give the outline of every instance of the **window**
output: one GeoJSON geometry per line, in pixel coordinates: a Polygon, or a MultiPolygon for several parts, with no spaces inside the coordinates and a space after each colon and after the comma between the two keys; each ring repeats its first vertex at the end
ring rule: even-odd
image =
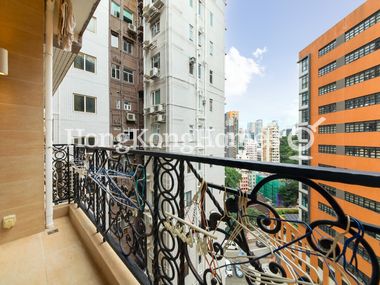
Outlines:
{"type": "Polygon", "coordinates": [[[309,96],[308,92],[304,92],[300,94],[301,100],[301,106],[308,106],[309,102],[309,96]]]}
{"type": "Polygon", "coordinates": [[[96,25],[97,21],[95,17],[92,17],[89,22],[87,26],[86,30],[91,32],[96,33],[96,25]]]}
{"type": "Polygon", "coordinates": [[[353,146],[345,146],[345,155],[349,156],[360,157],[371,158],[375,158],[380,159],[380,147],[373,147],[353,146]]]}
{"type": "Polygon", "coordinates": [[[95,138],[93,137],[89,137],[87,138],[88,140],[88,145],[93,146],[95,145],[95,138]]]}
{"type": "Polygon", "coordinates": [[[111,64],[111,77],[115,79],[118,79],[119,81],[120,77],[120,66],[116,64],[111,64]]]}
{"type": "Polygon", "coordinates": [[[301,202],[302,206],[306,207],[307,209],[308,207],[308,195],[304,193],[301,193],[301,202]]]}
{"type": "Polygon", "coordinates": [[[184,193],[184,203],[185,207],[187,207],[191,206],[192,202],[192,192],[190,191],[188,191],[184,193]]]}
{"type": "Polygon", "coordinates": [[[336,193],[338,189],[335,189],[337,188],[324,184],[320,183],[318,184],[331,195],[334,196],[336,196],[336,193]]]}
{"type": "Polygon", "coordinates": [[[198,44],[200,48],[202,45],[202,33],[200,32],[198,32],[198,44]]]}
{"type": "Polygon", "coordinates": [[[131,111],[132,107],[131,109],[131,104],[127,101],[125,101],[124,104],[123,108],[124,106],[124,110],[129,111],[131,111]]]}
{"type": "Polygon", "coordinates": [[[133,24],[133,13],[128,10],[124,8],[123,11],[123,20],[128,23],[133,24]]]}
{"type": "Polygon", "coordinates": [[[363,107],[372,106],[370,105],[380,104],[380,93],[376,93],[376,94],[369,95],[355,98],[348,100],[345,101],[345,109],[353,109],[363,107]]]}
{"type": "Polygon", "coordinates": [[[189,64],[189,73],[192,75],[194,75],[194,71],[195,59],[193,56],[191,59],[190,57],[189,64]]]}
{"type": "Polygon", "coordinates": [[[198,2],[198,15],[201,16],[202,14],[202,9],[203,11],[202,6],[202,1],[200,0],[198,2]]]}
{"type": "Polygon", "coordinates": [[[117,33],[113,31],[111,31],[111,46],[117,48],[119,48],[119,37],[118,33],[117,33]]]}
{"type": "Polygon", "coordinates": [[[323,203],[319,202],[318,203],[318,209],[330,215],[335,217],[336,215],[335,211],[329,206],[323,203]]]}
{"type": "Polygon", "coordinates": [[[151,101],[152,105],[157,105],[161,103],[160,96],[160,89],[152,91],[151,96],[151,101]]]}
{"type": "Polygon", "coordinates": [[[189,40],[192,41],[193,41],[194,35],[193,36],[194,32],[194,28],[190,23],[189,28],[189,40]]]}
{"type": "Polygon", "coordinates": [[[318,133],[321,134],[332,134],[336,133],[336,124],[330,124],[332,125],[327,125],[319,126],[318,129],[318,133]]]}
{"type": "Polygon", "coordinates": [[[123,43],[123,51],[129,54],[133,54],[133,52],[134,44],[130,41],[124,38],[123,43]]]}
{"type": "Polygon", "coordinates": [[[157,21],[151,25],[151,29],[152,37],[153,37],[160,33],[160,21],[157,21]]]}
{"type": "Polygon", "coordinates": [[[202,65],[200,64],[198,64],[198,78],[201,79],[202,73],[202,65]]]}
{"type": "Polygon", "coordinates": [[[210,84],[213,84],[213,72],[211,69],[209,75],[209,80],[210,84]]]}
{"type": "Polygon", "coordinates": [[[74,111],[91,113],[95,113],[96,98],[94,97],[85,96],[85,95],[74,94],[74,111]]]}
{"type": "Polygon", "coordinates": [[[309,59],[308,57],[306,58],[301,61],[301,71],[304,72],[308,71],[309,67],[309,59]]]}
{"type": "Polygon", "coordinates": [[[336,40],[335,40],[331,42],[319,50],[318,54],[319,56],[320,57],[328,53],[332,50],[336,48],[336,40]]]}
{"type": "Polygon", "coordinates": [[[334,145],[319,145],[318,147],[319,153],[332,154],[336,154],[336,146],[334,145]]]}
{"type": "Polygon", "coordinates": [[[363,32],[374,25],[380,21],[380,11],[377,11],[377,12],[369,17],[365,20],[361,22],[345,33],[345,41],[347,41],[353,38],[359,34],[363,32]]]}
{"type": "Polygon", "coordinates": [[[380,202],[363,197],[349,192],[345,192],[345,196],[344,199],[349,202],[364,208],[380,213],[380,202]]]}
{"type": "Polygon", "coordinates": [[[193,7],[193,0],[189,0],[189,6],[192,7],[193,7]]]}
{"type": "Polygon", "coordinates": [[[209,17],[210,21],[210,25],[212,28],[214,20],[213,14],[210,10],[209,17]]]}
{"type": "Polygon", "coordinates": [[[368,121],[360,122],[346,123],[345,126],[345,131],[346,133],[365,132],[379,132],[380,130],[380,120],[376,120],[378,121],[368,121]]]}
{"type": "Polygon", "coordinates": [[[211,113],[213,110],[213,99],[209,99],[209,109],[211,113]]]}
{"type": "Polygon", "coordinates": [[[120,6],[114,2],[112,0],[111,5],[111,15],[112,15],[118,18],[120,17],[120,6]]]}
{"type": "Polygon", "coordinates": [[[337,65],[336,62],[337,61],[334,61],[319,69],[318,76],[320,77],[335,70],[337,65]]]}
{"type": "Polygon", "coordinates": [[[121,101],[120,100],[116,100],[116,107],[115,105],[116,109],[120,110],[121,108],[121,101]]]}
{"type": "Polygon", "coordinates": [[[134,71],[131,70],[125,67],[123,69],[123,80],[129,83],[133,83],[134,81],[134,71]]]}
{"type": "Polygon", "coordinates": [[[336,90],[336,82],[334,82],[329,84],[328,84],[319,88],[319,95],[323,95],[336,90]]]}
{"type": "Polygon", "coordinates": [[[300,78],[301,84],[301,89],[305,89],[308,88],[309,80],[309,76],[307,75],[305,75],[300,78]]]}
{"type": "Polygon", "coordinates": [[[336,110],[336,103],[331,103],[333,104],[330,104],[322,106],[319,107],[319,114],[325,114],[329,113],[336,112],[337,108],[336,110]]]}
{"type": "Polygon", "coordinates": [[[345,85],[346,87],[354,85],[377,77],[380,76],[380,65],[379,65],[377,66],[376,66],[366,70],[353,75],[345,78],[345,85]]]}
{"type": "Polygon", "coordinates": [[[302,110],[301,113],[301,122],[308,122],[309,120],[309,110],[305,109],[307,110],[302,110]]]}
{"type": "Polygon", "coordinates": [[[74,68],[80,69],[83,70],[90,72],[95,73],[96,58],[92,56],[87,55],[82,53],[79,53],[76,57],[74,61],[74,68]]]}
{"type": "Polygon", "coordinates": [[[376,40],[369,43],[361,47],[350,53],[345,56],[345,64],[348,64],[361,58],[379,49],[380,45],[380,39],[376,39],[376,40]]]}
{"type": "Polygon", "coordinates": [[[158,53],[152,57],[151,60],[152,68],[157,67],[155,68],[160,68],[160,53],[158,53]]]}
{"type": "Polygon", "coordinates": [[[214,45],[212,41],[210,41],[209,44],[209,53],[212,57],[214,53],[214,45]]]}

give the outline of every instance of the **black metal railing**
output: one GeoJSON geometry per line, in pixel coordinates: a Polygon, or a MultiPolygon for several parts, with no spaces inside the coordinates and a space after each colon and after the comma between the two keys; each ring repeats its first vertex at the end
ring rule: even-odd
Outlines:
{"type": "Polygon", "coordinates": [[[131,150],[126,153],[121,153],[112,148],[82,147],[67,145],[55,145],[54,150],[54,203],[74,202],[83,210],[103,237],[104,241],[108,242],[141,284],[222,284],[231,265],[226,265],[225,260],[230,259],[237,275],[244,276],[248,284],[328,284],[318,272],[318,263],[324,263],[332,280],[372,284],[379,284],[379,250],[380,228],[346,214],[337,199],[320,185],[319,180],[376,188],[380,188],[380,174],[338,169],[256,162],[222,158],[189,155],[143,150],[131,150]],[[336,213],[331,218],[312,216],[309,221],[288,220],[268,203],[258,199],[258,192],[266,183],[281,179],[295,180],[308,186],[309,192],[324,200],[324,204],[336,213]],[[224,167],[264,172],[269,175],[257,184],[251,192],[246,193],[224,186],[224,181],[207,181],[203,175],[211,165],[216,168],[211,171],[224,171],[224,167]],[[285,230],[292,228],[299,233],[286,240],[285,230]],[[234,251],[232,242],[236,243],[239,249],[234,251]]]}

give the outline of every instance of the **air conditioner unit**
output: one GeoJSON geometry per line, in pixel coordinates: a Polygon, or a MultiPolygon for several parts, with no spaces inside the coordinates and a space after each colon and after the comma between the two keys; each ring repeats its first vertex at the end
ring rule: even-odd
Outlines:
{"type": "Polygon", "coordinates": [[[203,34],[204,32],[204,28],[203,27],[199,27],[199,32],[203,34]]]}
{"type": "Polygon", "coordinates": [[[132,113],[128,113],[127,116],[127,121],[136,121],[136,115],[132,113]]]}
{"type": "Polygon", "coordinates": [[[133,32],[136,33],[137,29],[135,25],[130,23],[128,25],[128,30],[133,32]]]}
{"type": "Polygon", "coordinates": [[[159,106],[161,105],[156,105],[155,107],[154,105],[154,110],[155,112],[159,112],[159,106]]]}
{"type": "Polygon", "coordinates": [[[154,115],[152,118],[152,122],[155,122],[153,123],[158,122],[158,115],[154,115]]]}
{"type": "Polygon", "coordinates": [[[143,43],[143,48],[145,49],[149,49],[150,45],[151,44],[149,40],[145,40],[143,43]]]}
{"type": "Polygon", "coordinates": [[[150,77],[151,79],[158,78],[160,75],[160,69],[156,67],[155,67],[151,69],[150,72],[150,77]]]}
{"type": "Polygon", "coordinates": [[[166,120],[166,115],[157,115],[157,120],[155,121],[160,122],[165,122],[166,120]]]}
{"type": "Polygon", "coordinates": [[[150,113],[150,109],[151,108],[148,107],[144,108],[144,112],[145,114],[149,114],[150,113]]]}
{"type": "Polygon", "coordinates": [[[190,63],[196,63],[196,58],[194,57],[192,57],[189,59],[190,63]]]}
{"type": "Polygon", "coordinates": [[[204,105],[206,105],[206,100],[204,98],[202,101],[203,106],[204,105]]]}
{"type": "Polygon", "coordinates": [[[165,105],[164,104],[160,104],[155,107],[157,107],[156,112],[164,112],[165,110],[165,105]]]}
{"type": "Polygon", "coordinates": [[[152,5],[148,4],[144,7],[143,6],[143,11],[142,16],[145,17],[149,17],[150,13],[150,10],[151,6],[152,5]]]}
{"type": "Polygon", "coordinates": [[[161,9],[164,5],[163,1],[161,0],[154,0],[152,4],[154,5],[152,6],[158,9],[161,9]]]}
{"type": "Polygon", "coordinates": [[[148,109],[150,109],[149,113],[154,113],[155,109],[155,108],[156,107],[152,106],[148,109]]]}

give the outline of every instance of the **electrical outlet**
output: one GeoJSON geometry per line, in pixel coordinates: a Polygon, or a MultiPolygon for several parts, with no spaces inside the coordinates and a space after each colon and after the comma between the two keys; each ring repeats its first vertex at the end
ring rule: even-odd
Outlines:
{"type": "Polygon", "coordinates": [[[9,216],[4,216],[3,219],[3,228],[6,229],[10,229],[14,227],[16,222],[16,215],[7,215],[9,216]]]}

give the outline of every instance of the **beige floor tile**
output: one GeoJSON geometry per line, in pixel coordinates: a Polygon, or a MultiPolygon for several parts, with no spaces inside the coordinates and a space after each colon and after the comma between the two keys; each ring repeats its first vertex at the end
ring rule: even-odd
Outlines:
{"type": "Polygon", "coordinates": [[[101,285],[105,283],[91,258],[86,251],[79,237],[76,233],[68,217],[64,217],[55,220],[55,224],[59,230],[59,232],[49,235],[45,232],[4,244],[0,246],[0,285],[49,285],[53,284],[62,285],[73,285],[80,284],[101,285]]]}

